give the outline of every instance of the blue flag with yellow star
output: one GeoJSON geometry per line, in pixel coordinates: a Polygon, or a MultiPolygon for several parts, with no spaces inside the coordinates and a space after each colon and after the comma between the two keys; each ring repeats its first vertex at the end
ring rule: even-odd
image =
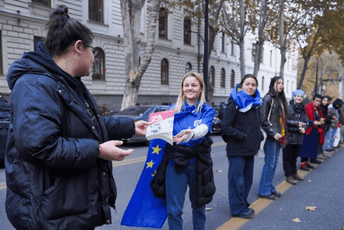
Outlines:
{"type": "Polygon", "coordinates": [[[150,184],[164,155],[164,150],[166,143],[166,141],[159,139],[153,139],[150,144],[145,165],[132,197],[122,218],[121,225],[140,227],[144,227],[161,228],[166,220],[167,214],[167,208],[166,201],[162,199],[154,197],[150,184]]]}

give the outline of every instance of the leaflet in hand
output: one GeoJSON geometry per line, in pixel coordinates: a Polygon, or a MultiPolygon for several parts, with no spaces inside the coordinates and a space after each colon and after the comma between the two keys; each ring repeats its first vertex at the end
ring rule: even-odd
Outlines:
{"type": "Polygon", "coordinates": [[[173,133],[174,113],[174,109],[150,114],[149,121],[150,122],[154,122],[153,124],[148,126],[147,129],[146,136],[147,140],[158,139],[162,139],[173,145],[173,133]]]}

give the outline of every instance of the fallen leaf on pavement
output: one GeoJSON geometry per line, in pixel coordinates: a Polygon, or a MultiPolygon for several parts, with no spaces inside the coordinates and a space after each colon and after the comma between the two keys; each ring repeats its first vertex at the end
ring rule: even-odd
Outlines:
{"type": "Polygon", "coordinates": [[[211,211],[213,209],[211,208],[205,208],[206,211],[211,211]]]}
{"type": "Polygon", "coordinates": [[[306,206],[306,210],[311,211],[316,211],[316,206],[306,206]]]}
{"type": "Polygon", "coordinates": [[[300,223],[302,221],[298,218],[294,218],[292,221],[296,223],[300,223]]]}
{"type": "Polygon", "coordinates": [[[309,184],[311,181],[312,180],[308,180],[309,184]]]}
{"type": "Polygon", "coordinates": [[[221,173],[223,171],[218,169],[215,171],[221,173]]]}

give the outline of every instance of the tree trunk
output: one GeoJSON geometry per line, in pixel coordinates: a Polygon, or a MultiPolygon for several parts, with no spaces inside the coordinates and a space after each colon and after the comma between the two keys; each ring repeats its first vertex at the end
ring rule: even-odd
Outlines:
{"type": "Polygon", "coordinates": [[[260,13],[260,15],[258,27],[258,40],[256,46],[256,53],[254,63],[254,70],[253,74],[254,76],[258,76],[258,73],[260,68],[261,60],[262,60],[264,41],[265,43],[264,29],[266,21],[267,1],[268,0],[261,0],[260,13]]]}
{"type": "Polygon", "coordinates": [[[279,76],[283,78],[284,78],[284,68],[286,60],[286,45],[284,31],[284,21],[285,23],[284,16],[284,0],[280,0],[279,17],[279,36],[280,52],[281,56],[280,71],[279,76]]]}
{"type": "Polygon", "coordinates": [[[240,36],[239,40],[240,54],[240,66],[241,78],[243,78],[245,74],[245,50],[244,41],[244,37],[245,15],[244,3],[243,0],[241,0],[239,1],[240,7],[240,36]]]}
{"type": "Polygon", "coordinates": [[[142,77],[149,65],[154,49],[155,37],[157,21],[161,0],[151,1],[150,14],[149,22],[147,32],[147,45],[140,61],[140,30],[142,9],[146,0],[120,0],[124,37],[125,62],[126,72],[126,80],[121,110],[130,107],[135,106],[137,100],[140,84],[142,77]]]}

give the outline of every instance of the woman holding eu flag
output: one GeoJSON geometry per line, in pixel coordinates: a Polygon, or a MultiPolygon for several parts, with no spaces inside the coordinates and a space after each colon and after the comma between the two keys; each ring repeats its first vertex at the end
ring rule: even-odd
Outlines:
{"type": "Polygon", "coordinates": [[[228,191],[229,203],[232,216],[248,219],[254,215],[255,211],[249,207],[250,205],[247,200],[248,195],[252,185],[253,177],[254,157],[258,152],[261,141],[264,137],[260,129],[260,106],[262,103],[259,91],[257,90],[258,84],[257,78],[253,75],[247,73],[242,80],[233,90],[230,95],[222,121],[222,136],[227,144],[227,155],[229,164],[228,177],[228,191]]]}
{"type": "Polygon", "coordinates": [[[204,82],[200,74],[194,72],[190,72],[184,75],[181,85],[181,90],[178,98],[176,104],[172,106],[175,112],[173,133],[174,137],[172,146],[166,143],[164,159],[165,164],[160,164],[159,169],[151,185],[155,194],[154,188],[161,188],[165,185],[154,186],[153,184],[158,181],[165,183],[166,193],[161,196],[166,197],[169,229],[178,230],[183,230],[183,222],[182,218],[185,194],[189,185],[189,195],[192,206],[193,230],[204,230],[206,218],[205,213],[205,205],[211,201],[215,192],[215,188],[212,168],[211,149],[212,140],[209,136],[215,112],[213,108],[206,103],[204,94],[205,90],[204,82]]]}

